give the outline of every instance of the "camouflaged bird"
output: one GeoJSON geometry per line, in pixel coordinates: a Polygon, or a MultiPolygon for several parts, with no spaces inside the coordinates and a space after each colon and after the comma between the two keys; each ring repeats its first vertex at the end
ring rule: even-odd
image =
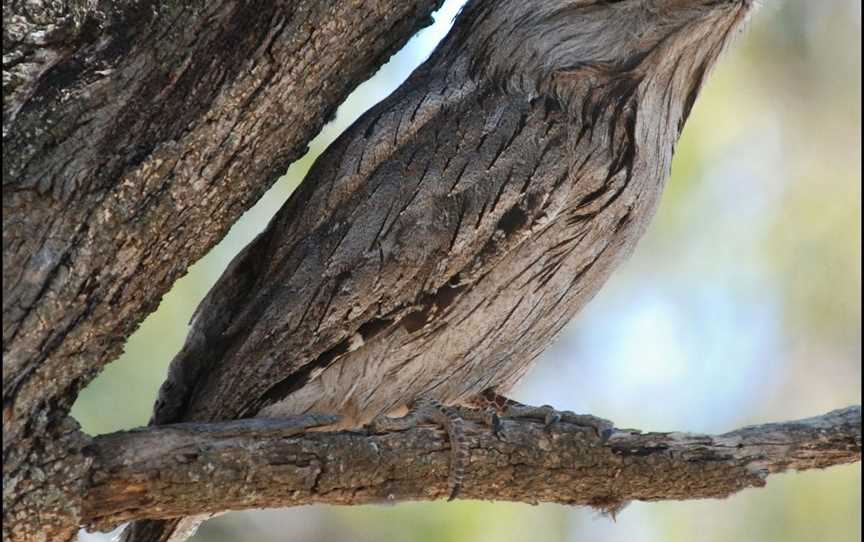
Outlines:
{"type": "MultiPolygon", "coordinates": [[[[669,173],[675,143],[709,71],[753,6],[750,0],[472,0],[462,10],[451,33],[397,91],[362,116],[318,158],[305,180],[267,227],[230,265],[196,311],[185,346],[173,361],[151,418],[154,424],[317,413],[339,414],[342,427],[356,427],[422,402],[447,406],[476,404],[478,398],[505,394],[525,373],[563,327],[596,292],[645,231],[669,173]]],[[[142,521],[125,532],[128,542],[152,542],[186,537],[176,521],[142,521]]]]}

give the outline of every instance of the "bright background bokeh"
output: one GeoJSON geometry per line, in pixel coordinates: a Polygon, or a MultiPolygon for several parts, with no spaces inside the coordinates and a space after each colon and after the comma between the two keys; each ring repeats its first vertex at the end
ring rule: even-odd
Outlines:
{"type": "MultiPolygon", "coordinates": [[[[597,414],[614,420],[619,427],[720,433],[746,424],[811,416],[861,401],[861,5],[859,0],[768,0],[714,72],[695,107],[678,148],[670,181],[656,220],[634,254],[552,348],[513,396],[520,401],[597,414]]],[[[630,504],[614,523],[587,509],[502,503],[411,503],[387,507],[316,507],[226,514],[205,524],[193,541],[405,542],[601,542],[860,542],[861,464],[822,471],[773,476],[765,489],[746,490],[726,500],[630,504]]],[[[260,231],[301,180],[314,158],[359,115],[394,89],[427,56],[448,29],[462,1],[448,0],[436,16],[436,24],[420,33],[372,79],[357,89],[309,150],[209,254],[190,269],[128,343],[124,357],[112,364],[82,393],[72,413],[93,434],[144,425],[169,361],[181,346],[192,311],[233,256],[260,231]]],[[[106,535],[84,534],[81,540],[107,540],[106,535]]]]}

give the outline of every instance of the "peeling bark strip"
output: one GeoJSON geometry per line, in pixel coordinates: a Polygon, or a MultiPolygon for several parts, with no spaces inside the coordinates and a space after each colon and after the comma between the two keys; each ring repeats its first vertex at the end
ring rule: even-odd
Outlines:
{"type": "MultiPolygon", "coordinates": [[[[94,459],[94,473],[85,501],[83,517],[87,528],[106,530],[131,519],[166,518],[249,508],[281,507],[312,503],[353,504],[446,498],[449,450],[445,435],[433,428],[416,428],[403,432],[368,436],[361,432],[304,433],[295,420],[256,419],[208,424],[180,424],[98,436],[90,450],[94,459]]],[[[861,460],[861,409],[855,406],[804,420],[754,426],[716,436],[681,433],[644,433],[619,429],[603,446],[589,429],[561,422],[548,429],[533,421],[505,419],[497,438],[486,428],[470,423],[471,462],[462,491],[461,498],[588,505],[613,512],[628,500],[651,501],[726,497],[746,487],[763,486],[768,473],[819,468],[861,460]]],[[[320,418],[305,426],[326,422],[320,418]]]]}
{"type": "Polygon", "coordinates": [[[371,75],[419,29],[429,23],[441,0],[157,1],[32,0],[3,2],[3,337],[4,521],[3,538],[63,540],[77,526],[75,492],[85,460],[72,454],[85,440],[68,431],[75,423],[64,419],[79,390],[120,353],[123,343],[186,268],[220,240],[230,227],[299,156],[344,99],[362,81],[371,75]],[[47,524],[67,522],[65,530],[52,530],[47,524]]]}

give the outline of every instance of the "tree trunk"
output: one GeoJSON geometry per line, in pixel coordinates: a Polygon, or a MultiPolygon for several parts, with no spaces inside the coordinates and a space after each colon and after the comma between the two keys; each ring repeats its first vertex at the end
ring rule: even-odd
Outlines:
{"type": "Polygon", "coordinates": [[[78,524],[81,475],[89,462],[79,451],[87,440],[66,416],[79,390],[120,353],[124,341],[192,263],[218,242],[232,225],[306,149],[308,143],[357,85],[370,76],[420,28],[428,23],[441,0],[351,0],[272,2],[155,2],[151,0],[112,2],[69,0],[65,2],[8,2],[4,4],[3,203],[3,318],[4,538],[65,540],[73,536],[78,524]]]}

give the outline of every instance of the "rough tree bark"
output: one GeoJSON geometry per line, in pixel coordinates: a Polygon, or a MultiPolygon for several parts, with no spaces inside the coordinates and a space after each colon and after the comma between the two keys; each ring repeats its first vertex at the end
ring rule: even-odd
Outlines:
{"type": "MultiPolygon", "coordinates": [[[[14,0],[3,5],[3,380],[4,540],[72,540],[81,524],[103,528],[128,519],[306,502],[360,503],[383,498],[437,498],[444,485],[426,486],[427,476],[444,477],[447,446],[438,433],[421,428],[397,435],[370,436],[357,433],[299,435],[284,422],[248,421],[195,427],[174,426],[90,439],[67,414],[79,390],[119,353],[123,343],[186,268],[222,238],[229,227],[305,149],[342,100],[429,20],[441,0],[199,1],[14,0]],[[220,460],[229,492],[193,503],[188,497],[208,489],[206,478],[194,479],[220,460]],[[329,477],[354,454],[361,459],[339,476],[329,477]],[[150,467],[172,472],[160,487],[150,467]],[[430,453],[405,469],[421,450],[430,453]],[[286,483],[275,493],[272,480],[286,483]],[[407,469],[405,479],[390,475],[407,469]]],[[[718,496],[761,481],[765,470],[829,465],[860,459],[860,410],[851,409],[798,425],[759,429],[757,435],[787,439],[773,447],[751,442],[746,431],[719,437],[617,434],[604,447],[564,424],[548,433],[531,422],[506,422],[500,439],[480,430],[474,453],[477,468],[470,473],[465,497],[584,503],[612,509],[624,500],[718,496]],[[598,484],[610,474],[621,482],[598,484]],[[524,483],[512,485],[515,472],[524,483]],[[641,474],[652,468],[651,482],[641,474]]]]}
{"type": "Polygon", "coordinates": [[[4,537],[66,539],[73,535],[80,512],[75,499],[87,461],[78,451],[88,441],[66,415],[78,391],[121,351],[122,344],[185,269],[218,241],[232,224],[304,150],[343,99],[427,23],[440,0],[355,0],[262,2],[182,1],[8,1],[3,8],[3,325],[4,537]]]}
{"type": "MultiPolygon", "coordinates": [[[[142,517],[165,518],[248,508],[281,507],[313,503],[358,504],[447,498],[448,492],[449,443],[441,430],[420,427],[404,432],[370,436],[363,432],[307,433],[292,420],[261,419],[207,424],[176,424],[97,437],[88,452],[93,454],[96,468],[84,505],[83,522],[92,529],[110,529],[122,522],[142,517]]],[[[634,430],[617,430],[604,445],[590,429],[564,422],[546,428],[539,422],[504,419],[496,436],[487,427],[472,425],[471,463],[462,493],[463,498],[588,505],[613,513],[630,500],[723,498],[746,487],[763,487],[768,473],[826,467],[861,460],[861,408],[851,407],[811,419],[749,427],[717,436],[682,433],[640,433],[634,430]]]]}

